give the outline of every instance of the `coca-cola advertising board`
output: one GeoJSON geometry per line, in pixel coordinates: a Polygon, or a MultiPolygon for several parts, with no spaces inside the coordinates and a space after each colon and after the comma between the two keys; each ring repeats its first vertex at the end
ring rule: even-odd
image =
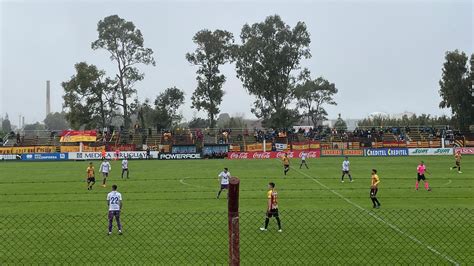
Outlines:
{"type": "MultiPolygon", "coordinates": [[[[275,152],[271,151],[273,152],[228,152],[227,157],[227,159],[273,159],[280,158],[284,156],[285,152],[275,152]]],[[[306,158],[319,158],[321,155],[320,150],[313,150],[311,151],[289,151],[285,153],[287,153],[289,158],[301,158],[302,153],[305,152],[306,154],[306,158]]]]}
{"type": "Polygon", "coordinates": [[[474,154],[474,147],[458,147],[460,148],[455,148],[455,153],[460,152],[462,154],[474,154]]]}

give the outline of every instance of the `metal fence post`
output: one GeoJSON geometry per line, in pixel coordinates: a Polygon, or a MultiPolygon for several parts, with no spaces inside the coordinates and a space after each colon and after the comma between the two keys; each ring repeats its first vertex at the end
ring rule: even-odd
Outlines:
{"type": "Polygon", "coordinates": [[[239,223],[239,187],[240,181],[238,177],[231,177],[229,186],[228,199],[228,216],[229,238],[229,265],[233,266],[240,265],[240,246],[239,223]]]}

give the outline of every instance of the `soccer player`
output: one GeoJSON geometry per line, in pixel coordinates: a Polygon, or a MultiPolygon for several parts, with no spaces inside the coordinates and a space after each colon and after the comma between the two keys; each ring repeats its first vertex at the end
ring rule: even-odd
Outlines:
{"type": "Polygon", "coordinates": [[[103,150],[102,150],[101,154],[102,160],[105,160],[106,158],[106,153],[105,149],[103,150]]]}
{"type": "Polygon", "coordinates": [[[288,171],[290,170],[290,164],[289,159],[287,154],[286,152],[282,158],[282,162],[284,167],[284,175],[286,176],[288,171]]]}
{"type": "Polygon", "coordinates": [[[350,173],[350,163],[347,156],[346,155],[345,159],[342,164],[342,174],[341,181],[343,184],[344,180],[344,176],[347,174],[349,176],[350,182],[353,182],[353,180],[350,173]]]}
{"type": "Polygon", "coordinates": [[[122,198],[121,194],[117,190],[117,185],[113,184],[115,185],[112,185],[112,190],[107,196],[107,203],[109,211],[108,214],[108,235],[112,235],[113,221],[114,217],[115,217],[117,224],[119,235],[122,235],[122,226],[120,220],[120,212],[122,208],[122,198]]]}
{"type": "Polygon", "coordinates": [[[304,164],[308,170],[309,168],[306,162],[307,153],[304,151],[302,152],[301,153],[301,163],[299,168],[301,169],[303,165],[304,164]]]}
{"type": "Polygon", "coordinates": [[[106,160],[103,160],[103,161],[100,166],[100,172],[102,173],[103,177],[103,182],[102,187],[106,187],[106,180],[109,175],[110,170],[111,172],[111,167],[110,163],[106,160]]]}
{"type": "Polygon", "coordinates": [[[376,196],[376,195],[378,191],[378,185],[380,182],[379,176],[377,175],[377,171],[376,169],[372,169],[371,180],[371,184],[370,197],[373,203],[373,208],[380,208],[381,205],[376,196]]]}
{"type": "Polygon", "coordinates": [[[276,220],[278,225],[278,232],[282,232],[281,226],[281,222],[279,217],[278,208],[277,198],[278,194],[275,188],[275,183],[271,182],[270,182],[268,186],[269,191],[267,193],[267,209],[265,223],[264,227],[259,228],[262,231],[267,231],[269,221],[271,217],[275,217],[276,220]]]}
{"type": "Polygon", "coordinates": [[[127,178],[128,180],[129,176],[128,161],[126,156],[125,156],[122,161],[121,166],[122,164],[122,171],[121,176],[122,180],[125,172],[127,173],[126,179],[127,178]]]}
{"type": "Polygon", "coordinates": [[[114,160],[119,160],[120,156],[120,150],[118,149],[116,150],[115,151],[114,157],[115,155],[114,160]]]}
{"type": "Polygon", "coordinates": [[[459,174],[463,173],[461,171],[461,162],[462,156],[460,152],[461,151],[457,151],[454,157],[455,157],[455,166],[451,167],[450,170],[452,170],[458,168],[458,172],[459,174]]]}
{"type": "Polygon", "coordinates": [[[90,162],[86,172],[87,172],[87,188],[88,190],[92,190],[92,187],[95,183],[95,170],[92,162],[90,162]]]}
{"type": "Polygon", "coordinates": [[[425,188],[427,191],[431,191],[431,187],[430,189],[428,182],[426,180],[425,176],[425,172],[429,174],[430,173],[426,170],[426,166],[422,160],[419,165],[417,167],[417,179],[415,187],[418,192],[419,184],[420,180],[423,180],[425,188]]]}
{"type": "Polygon", "coordinates": [[[228,189],[229,181],[229,180],[231,176],[230,171],[229,173],[228,168],[224,168],[224,170],[218,175],[218,179],[220,182],[220,191],[219,189],[217,196],[217,198],[218,200],[221,193],[223,191],[221,190],[228,189]]]}

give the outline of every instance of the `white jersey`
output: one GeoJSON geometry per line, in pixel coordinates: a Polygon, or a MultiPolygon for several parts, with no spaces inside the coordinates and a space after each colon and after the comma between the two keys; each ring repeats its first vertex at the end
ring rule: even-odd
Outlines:
{"type": "Polygon", "coordinates": [[[217,176],[221,178],[221,184],[223,185],[227,185],[229,184],[229,180],[231,176],[230,172],[225,173],[224,171],[222,172],[217,176]]]}
{"type": "Polygon", "coordinates": [[[107,200],[109,204],[109,211],[116,211],[120,210],[120,201],[122,201],[122,198],[121,193],[120,193],[116,191],[113,191],[107,194],[107,200]]]}
{"type": "Polygon", "coordinates": [[[122,169],[128,169],[128,160],[124,159],[123,161],[122,159],[122,169]]]}
{"type": "Polygon", "coordinates": [[[304,151],[302,154],[301,152],[301,160],[304,161],[306,160],[307,155],[304,151]]]}
{"type": "Polygon", "coordinates": [[[100,166],[100,171],[103,173],[109,173],[111,169],[111,166],[109,162],[107,161],[103,162],[102,162],[100,166]]]}
{"type": "Polygon", "coordinates": [[[342,164],[342,171],[349,171],[350,163],[349,161],[344,160],[342,164]]]}

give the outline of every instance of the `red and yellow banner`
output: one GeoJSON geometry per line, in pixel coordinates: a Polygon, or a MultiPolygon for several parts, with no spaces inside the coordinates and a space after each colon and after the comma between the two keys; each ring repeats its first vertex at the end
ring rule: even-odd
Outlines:
{"type": "Polygon", "coordinates": [[[63,130],[60,135],[61,137],[60,142],[95,142],[97,138],[97,134],[95,130],[87,130],[83,131],[75,130],[63,130]]]}
{"type": "MultiPolygon", "coordinates": [[[[246,151],[252,152],[253,151],[263,151],[263,144],[261,143],[258,143],[254,144],[246,145],[246,151]]],[[[266,143],[266,151],[271,151],[272,147],[272,143],[266,143]]]]}

